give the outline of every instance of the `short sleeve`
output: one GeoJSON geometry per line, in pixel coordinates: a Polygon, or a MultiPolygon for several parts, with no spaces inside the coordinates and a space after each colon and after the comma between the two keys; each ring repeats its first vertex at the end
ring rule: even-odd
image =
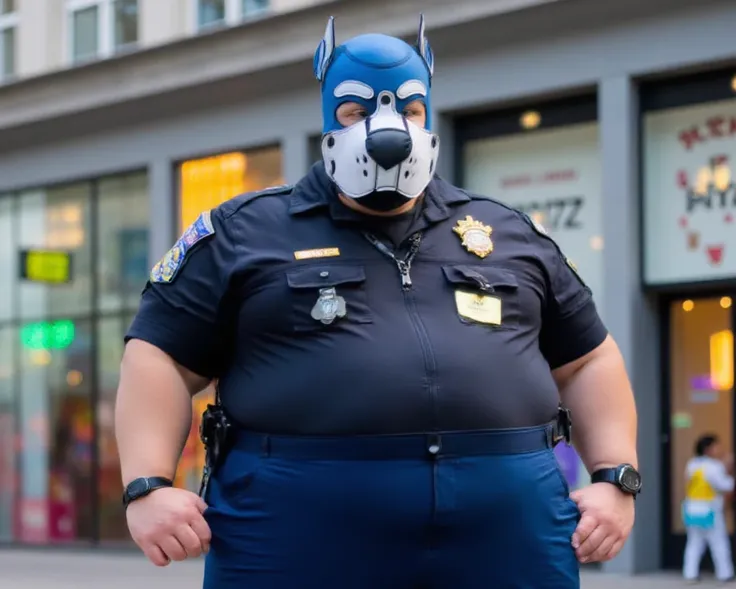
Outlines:
{"type": "Polygon", "coordinates": [[[227,340],[227,325],[232,324],[227,318],[227,297],[233,260],[233,243],[228,238],[220,209],[203,213],[154,267],[142,295],[140,307],[126,335],[125,340],[137,339],[145,341],[159,348],[184,367],[201,376],[214,377],[219,374],[227,340]]]}
{"type": "Polygon", "coordinates": [[[540,348],[552,370],[579,359],[595,349],[606,339],[608,332],[598,313],[590,290],[579,275],[572,263],[562,252],[554,240],[548,236],[543,228],[525,216],[525,221],[532,227],[531,239],[545,272],[546,280],[546,294],[542,317],[542,326],[540,334],[540,348]]]}

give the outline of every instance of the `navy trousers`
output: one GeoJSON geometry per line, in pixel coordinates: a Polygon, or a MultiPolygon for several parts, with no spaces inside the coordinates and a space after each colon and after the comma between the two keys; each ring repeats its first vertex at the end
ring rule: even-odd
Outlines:
{"type": "Polygon", "coordinates": [[[241,434],[210,483],[205,516],[213,533],[205,568],[204,589],[579,589],[579,568],[570,540],[580,516],[552,451],[550,428],[431,435],[383,436],[332,438],[303,438],[241,434]]]}

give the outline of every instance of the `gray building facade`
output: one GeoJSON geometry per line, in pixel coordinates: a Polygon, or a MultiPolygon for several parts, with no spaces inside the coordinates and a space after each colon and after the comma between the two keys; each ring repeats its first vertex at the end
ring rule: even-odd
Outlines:
{"type": "MultiPolygon", "coordinates": [[[[468,0],[456,3],[411,0],[339,1],[319,5],[226,30],[0,87],[0,229],[0,282],[11,284],[5,303],[0,295],[0,440],[16,441],[0,460],[0,479],[15,481],[0,485],[0,542],[37,544],[90,542],[103,545],[124,540],[123,521],[115,512],[119,491],[109,417],[120,349],[116,339],[135,310],[139,275],[170,248],[210,181],[222,182],[223,198],[235,189],[299,180],[315,158],[315,139],[320,133],[318,84],[311,77],[311,58],[329,15],[335,15],[338,40],[371,30],[412,38],[423,10],[437,61],[432,103],[443,143],[440,174],[539,215],[591,285],[603,315],[624,356],[634,386],[639,413],[639,449],[646,490],[637,502],[637,524],[623,553],[603,569],[630,574],[680,565],[683,538],[677,508],[685,493],[681,471],[695,436],[713,429],[733,448],[733,338],[736,265],[733,260],[736,200],[729,164],[736,156],[736,3],[725,1],[468,0]],[[49,251],[75,251],[71,274],[55,273],[49,251]]],[[[199,458],[192,448],[185,460],[192,485],[199,458]]]]}

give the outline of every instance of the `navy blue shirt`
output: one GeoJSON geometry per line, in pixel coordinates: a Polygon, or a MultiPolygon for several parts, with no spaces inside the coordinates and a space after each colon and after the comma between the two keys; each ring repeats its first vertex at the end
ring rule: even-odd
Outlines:
{"type": "MultiPolygon", "coordinates": [[[[545,423],[555,416],[559,395],[550,370],[577,359],[596,348],[607,335],[587,287],[574,272],[554,242],[539,231],[525,215],[495,201],[469,194],[435,177],[423,197],[422,210],[401,229],[408,235],[421,231],[423,237],[410,271],[411,288],[403,287],[398,265],[368,241],[362,232],[377,223],[343,206],[319,163],[296,186],[237,197],[211,211],[194,236],[168,258],[169,274],[146,284],[139,311],[125,339],[142,339],[160,348],[180,364],[198,374],[219,379],[222,402],[232,418],[243,427],[260,432],[303,434],[363,434],[466,430],[531,426],[545,423]],[[482,258],[466,248],[453,228],[468,218],[492,229],[493,252],[482,258]],[[345,315],[325,325],[313,311],[324,289],[345,301],[345,315]]],[[[404,240],[396,256],[405,256],[410,240],[404,240]]],[[[372,232],[390,247],[392,241],[372,232]]]]}

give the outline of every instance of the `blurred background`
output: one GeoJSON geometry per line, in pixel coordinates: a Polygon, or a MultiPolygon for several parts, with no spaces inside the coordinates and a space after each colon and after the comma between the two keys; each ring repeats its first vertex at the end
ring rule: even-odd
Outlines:
{"type": "MultiPolygon", "coordinates": [[[[329,15],[335,15],[338,42],[363,32],[383,32],[414,40],[420,11],[425,13],[437,62],[433,93],[434,117],[443,140],[440,173],[455,183],[525,210],[545,225],[585,278],[627,361],[640,410],[640,463],[646,483],[633,536],[622,556],[604,567],[624,574],[680,566],[684,538],[678,510],[684,491],[683,468],[697,436],[713,431],[734,449],[734,298],[736,294],[736,189],[732,173],[736,151],[736,2],[709,0],[273,0],[0,0],[0,546],[39,546],[128,547],[113,429],[113,407],[124,333],[136,308],[148,271],[198,213],[242,192],[297,181],[319,157],[320,113],[318,84],[312,78],[311,60],[329,15]]],[[[203,461],[195,418],[176,483],[196,490],[203,461]]],[[[558,457],[573,488],[588,481],[575,452],[562,447],[558,457]]],[[[207,393],[194,401],[197,415],[209,399],[207,393]]]]}

